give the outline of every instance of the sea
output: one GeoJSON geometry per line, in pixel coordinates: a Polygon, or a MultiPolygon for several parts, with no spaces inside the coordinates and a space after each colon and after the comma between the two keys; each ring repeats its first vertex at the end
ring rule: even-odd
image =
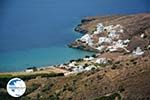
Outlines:
{"type": "Polygon", "coordinates": [[[76,49],[68,48],[67,44],[82,36],[82,34],[74,32],[76,25],[80,23],[81,19],[87,16],[102,16],[106,15],[125,14],[146,13],[150,12],[150,0],[0,0],[0,72],[9,72],[20,71],[33,66],[40,67],[60,64],[69,62],[69,60],[81,58],[87,55],[91,55],[94,53],[76,49]]]}

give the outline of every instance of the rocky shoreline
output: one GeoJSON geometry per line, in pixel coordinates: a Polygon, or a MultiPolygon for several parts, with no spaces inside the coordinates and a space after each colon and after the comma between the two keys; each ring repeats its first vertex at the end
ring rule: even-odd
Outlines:
{"type": "Polygon", "coordinates": [[[52,77],[40,77],[32,79],[26,81],[29,89],[29,91],[33,84],[37,84],[37,88],[33,91],[26,94],[22,99],[29,99],[36,100],[37,98],[43,100],[52,100],[50,99],[59,100],[109,100],[110,98],[114,100],[150,100],[150,84],[149,86],[150,78],[149,80],[150,74],[150,16],[149,12],[144,14],[122,15],[112,16],[108,16],[98,17],[100,16],[92,17],[87,17],[81,21],[81,22],[75,29],[75,31],[79,32],[84,35],[76,40],[67,46],[78,49],[80,49],[95,52],[95,55],[90,56],[86,56],[82,58],[74,60],[70,60],[68,63],[52,66],[45,68],[39,68],[38,70],[41,72],[48,73],[52,72],[60,73],[60,72],[64,74],[64,76],[56,77],[50,78],[52,77]]]}
{"type": "MultiPolygon", "coordinates": [[[[94,68],[99,68],[95,66],[90,66],[95,64],[99,65],[104,63],[103,62],[109,61],[113,62],[113,61],[110,57],[106,57],[102,55],[108,55],[112,53],[120,53],[120,55],[136,56],[140,56],[147,53],[148,50],[149,52],[150,47],[150,43],[149,38],[150,38],[149,34],[150,30],[150,14],[136,14],[134,15],[124,15],[110,16],[98,17],[100,16],[92,17],[87,17],[84,19],[82,19],[80,24],[75,27],[75,31],[80,33],[84,35],[80,38],[75,40],[75,41],[68,45],[70,48],[74,48],[89,51],[94,52],[97,54],[93,57],[87,57],[70,61],[70,62],[64,64],[49,66],[44,68],[39,68],[35,71],[48,70],[53,70],[55,73],[54,68],[59,69],[60,69],[60,73],[65,73],[63,74],[68,75],[68,73],[76,73],[84,71],[86,71],[87,67],[88,70],[94,68]],[[87,61],[92,63],[87,63],[87,61]],[[84,64],[86,64],[86,67],[85,66],[84,64]]],[[[34,70],[30,69],[31,73],[32,72],[34,70]]],[[[26,72],[30,72],[27,69],[26,72]]],[[[57,72],[58,74],[58,69],[57,72]]]]}
{"type": "MultiPolygon", "coordinates": [[[[84,34],[89,34],[89,35],[93,34],[96,29],[96,25],[98,25],[100,23],[105,25],[106,26],[116,25],[120,25],[124,28],[121,29],[124,31],[123,34],[120,35],[119,39],[121,40],[125,40],[129,39],[130,41],[129,45],[126,47],[131,51],[133,51],[136,47],[140,46],[142,49],[146,49],[147,48],[143,48],[148,45],[149,38],[147,37],[149,30],[150,23],[149,18],[149,14],[137,14],[133,15],[115,16],[95,17],[88,17],[82,20],[81,21],[81,22],[74,30],[80,33],[86,35],[84,34]],[[143,34],[143,36],[144,40],[139,36],[143,34]],[[134,42],[137,42],[137,45],[134,45],[134,42]],[[146,34],[144,36],[143,32],[144,33],[146,34]]],[[[92,46],[86,45],[83,41],[79,41],[77,40],[68,45],[70,46],[69,47],[81,49],[89,51],[93,51],[96,52],[98,51],[94,49],[90,47],[92,46]]],[[[99,32],[103,34],[99,35],[101,34],[98,34],[94,37],[101,37],[108,36],[104,35],[104,32],[99,32]]]]}
{"type": "MultiPolygon", "coordinates": [[[[114,54],[118,52],[121,55],[127,56],[126,55],[134,57],[140,56],[149,52],[150,48],[150,34],[149,36],[150,28],[150,14],[146,14],[124,15],[99,17],[88,17],[82,20],[81,21],[81,22],[74,30],[84,35],[81,38],[77,39],[69,45],[68,46],[72,48],[75,48],[88,51],[96,52],[96,55],[101,55],[101,56],[94,58],[97,59],[103,55],[113,54],[114,52],[114,54]]],[[[110,57],[106,58],[109,59],[110,57]]],[[[103,56],[104,58],[106,57],[104,56],[103,56]]]]}

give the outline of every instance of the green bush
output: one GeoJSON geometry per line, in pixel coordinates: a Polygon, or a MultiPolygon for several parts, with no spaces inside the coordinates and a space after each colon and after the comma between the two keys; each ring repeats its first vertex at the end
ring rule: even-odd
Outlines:
{"type": "Polygon", "coordinates": [[[89,58],[91,56],[86,55],[85,58],[89,58]]]}
{"type": "Polygon", "coordinates": [[[35,90],[39,88],[40,84],[36,84],[34,83],[29,87],[28,87],[25,93],[25,95],[31,93],[35,90]]]}
{"type": "Polygon", "coordinates": [[[23,98],[22,96],[20,100],[31,100],[31,98],[27,96],[24,96],[23,98]]]}
{"type": "Polygon", "coordinates": [[[80,62],[84,60],[80,58],[75,61],[80,62]]]}
{"type": "Polygon", "coordinates": [[[55,85],[53,83],[49,83],[47,84],[42,88],[42,92],[44,92],[50,90],[53,85],[55,85]]]}
{"type": "Polygon", "coordinates": [[[95,58],[97,56],[94,54],[91,56],[95,58]]]}
{"type": "Polygon", "coordinates": [[[50,95],[47,99],[48,100],[60,100],[58,95],[56,94],[52,94],[54,95],[50,95]]]}
{"type": "Polygon", "coordinates": [[[28,80],[36,78],[37,76],[46,77],[53,77],[60,76],[64,76],[64,73],[36,73],[36,74],[22,75],[17,75],[13,76],[10,74],[8,74],[0,75],[0,87],[5,88],[7,83],[8,83],[9,80],[16,77],[20,78],[24,80],[28,80]]]}
{"type": "Polygon", "coordinates": [[[93,64],[97,67],[104,67],[108,64],[104,64],[100,63],[102,64],[95,63],[93,64]]]}
{"type": "Polygon", "coordinates": [[[0,75],[0,79],[3,78],[12,78],[12,75],[10,74],[2,74],[4,75],[0,75]]]}
{"type": "Polygon", "coordinates": [[[121,100],[121,98],[120,94],[116,93],[111,94],[113,95],[108,96],[104,96],[94,99],[97,100],[115,100],[116,97],[118,97],[118,100],[121,100]]]}
{"type": "Polygon", "coordinates": [[[125,90],[126,89],[122,86],[119,86],[119,92],[124,92],[125,90]]]}
{"type": "Polygon", "coordinates": [[[0,100],[14,100],[16,99],[12,97],[7,93],[8,92],[0,88],[0,100]]]}
{"type": "Polygon", "coordinates": [[[5,75],[0,75],[0,87],[2,88],[6,88],[6,86],[8,82],[12,77],[13,79],[13,76],[9,74],[3,74],[5,75]]]}
{"type": "Polygon", "coordinates": [[[122,62],[118,61],[116,62],[114,63],[116,64],[120,64],[122,62]]]}
{"type": "Polygon", "coordinates": [[[112,69],[116,69],[117,67],[116,63],[115,65],[114,63],[111,68],[112,69]]]}
{"type": "Polygon", "coordinates": [[[36,78],[37,76],[46,77],[53,77],[60,76],[64,76],[64,74],[62,73],[36,73],[36,74],[22,75],[14,75],[14,76],[7,74],[9,75],[0,75],[0,80],[4,81],[2,80],[8,80],[15,77],[22,78],[20,79],[26,80],[36,78]]]}

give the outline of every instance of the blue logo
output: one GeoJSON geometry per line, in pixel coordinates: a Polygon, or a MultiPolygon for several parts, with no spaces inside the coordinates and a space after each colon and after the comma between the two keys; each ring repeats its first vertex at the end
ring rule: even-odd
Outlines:
{"type": "Polygon", "coordinates": [[[13,97],[18,97],[22,96],[25,92],[26,90],[26,86],[24,81],[19,78],[14,78],[10,80],[7,84],[7,90],[8,94],[12,96],[13,97]]]}

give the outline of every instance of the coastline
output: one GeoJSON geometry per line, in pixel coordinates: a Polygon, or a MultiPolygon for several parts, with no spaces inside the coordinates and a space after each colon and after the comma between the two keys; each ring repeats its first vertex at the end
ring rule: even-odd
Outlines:
{"type": "Polygon", "coordinates": [[[88,52],[81,50],[74,49],[70,48],[67,47],[66,42],[65,46],[57,46],[51,47],[51,46],[47,48],[36,48],[29,50],[19,51],[7,53],[7,52],[3,54],[2,55],[0,58],[1,61],[0,66],[0,72],[10,72],[22,71],[29,67],[33,67],[34,66],[38,68],[39,67],[49,66],[53,65],[62,64],[62,63],[67,62],[72,59],[76,59],[84,57],[86,55],[92,55],[92,52],[88,52]],[[59,51],[67,51],[63,53],[59,51]]]}
{"type": "MultiPolygon", "coordinates": [[[[42,69],[43,71],[41,72],[45,73],[47,72],[43,70],[48,70],[52,72],[59,73],[57,72],[63,73],[67,75],[69,75],[68,73],[72,74],[72,71],[74,72],[73,73],[77,73],[79,72],[91,70],[92,68],[96,68],[97,70],[97,67],[95,66],[85,70],[81,68],[81,70],[83,71],[74,71],[71,69],[76,69],[72,67],[76,65],[75,64],[84,66],[83,64],[80,64],[80,62],[84,63],[88,63],[86,62],[88,61],[93,63],[94,61],[96,65],[96,60],[100,60],[101,62],[98,64],[103,64],[105,62],[109,62],[105,65],[109,64],[108,65],[112,62],[112,59],[109,58],[111,57],[99,57],[108,53],[108,51],[107,49],[101,50],[95,48],[95,45],[94,48],[91,46],[86,44],[81,40],[79,41],[78,39],[67,46],[69,47],[79,49],[87,51],[95,52],[95,55],[90,57],[90,56],[82,58],[75,60],[69,61],[71,62],[56,65],[48,66],[42,66],[38,68],[37,69],[35,72],[36,74],[39,70],[39,73],[42,69]]],[[[86,17],[86,18],[81,20],[81,23],[74,28],[75,31],[85,35],[89,34],[89,35],[94,33],[94,31],[96,32],[95,26],[99,24],[97,23],[103,23],[108,27],[110,27],[106,25],[109,25],[119,23],[116,21],[112,21],[114,20],[122,18],[122,17],[125,18],[129,16],[130,19],[129,20],[137,16],[141,17],[144,16],[149,16],[149,14],[138,14],[134,15],[127,15],[111,16],[93,17],[86,17]],[[107,19],[107,23],[106,21],[107,19]]],[[[123,26],[119,26],[118,24],[118,28],[119,27],[123,27],[119,29],[120,31],[125,29],[125,27],[130,31],[130,27],[125,23],[122,20],[118,22],[123,26]]],[[[128,53],[128,51],[133,51],[133,47],[127,47],[126,51],[120,50],[116,52],[123,52],[120,54],[128,53]]],[[[131,36],[130,35],[129,32],[128,32],[125,30],[127,32],[125,36],[121,36],[123,37],[119,38],[124,40],[130,38],[127,35],[131,36]]],[[[148,44],[143,44],[142,48],[140,49],[144,49],[145,45],[147,45],[148,44]]],[[[27,69],[24,70],[26,71],[21,71],[22,73],[26,72],[27,69]]],[[[131,32],[134,33],[134,29],[133,31],[131,27],[131,32]]],[[[12,72],[7,72],[10,73],[14,73],[12,72]]],[[[75,70],[79,70],[79,68],[75,70]]],[[[3,75],[5,73],[4,71],[3,75]]],[[[117,27],[117,26],[113,26],[116,27],[117,27]]],[[[34,73],[33,70],[32,72],[34,73]]],[[[139,20],[138,18],[137,20],[139,20]]],[[[130,26],[130,22],[129,24],[130,26]]],[[[19,71],[18,73],[20,73],[19,71]]]]}
{"type": "Polygon", "coordinates": [[[15,77],[19,77],[25,81],[27,85],[27,90],[25,96],[21,97],[23,99],[29,99],[34,100],[39,99],[43,100],[47,99],[68,100],[100,100],[104,98],[108,99],[112,98],[118,100],[122,99],[127,100],[132,99],[130,100],[142,99],[142,98],[146,99],[150,97],[149,91],[150,89],[149,83],[150,71],[150,46],[149,42],[150,38],[150,14],[138,14],[134,15],[127,15],[123,16],[107,21],[107,16],[104,22],[101,21],[101,17],[99,17],[95,20],[89,21],[83,24],[80,24],[80,27],[84,28],[86,27],[88,33],[84,34],[79,38],[74,41],[75,48],[85,50],[84,47],[88,49],[88,47],[99,50],[94,55],[90,56],[86,56],[82,58],[74,60],[70,60],[69,62],[52,66],[43,67],[39,68],[33,67],[28,68],[23,72],[0,74],[0,79],[2,87],[0,92],[4,94],[8,95],[5,86],[10,79],[15,77]],[[92,28],[96,29],[92,33],[88,32],[94,29],[92,28]],[[79,45],[83,48],[78,48],[79,45]]]}

